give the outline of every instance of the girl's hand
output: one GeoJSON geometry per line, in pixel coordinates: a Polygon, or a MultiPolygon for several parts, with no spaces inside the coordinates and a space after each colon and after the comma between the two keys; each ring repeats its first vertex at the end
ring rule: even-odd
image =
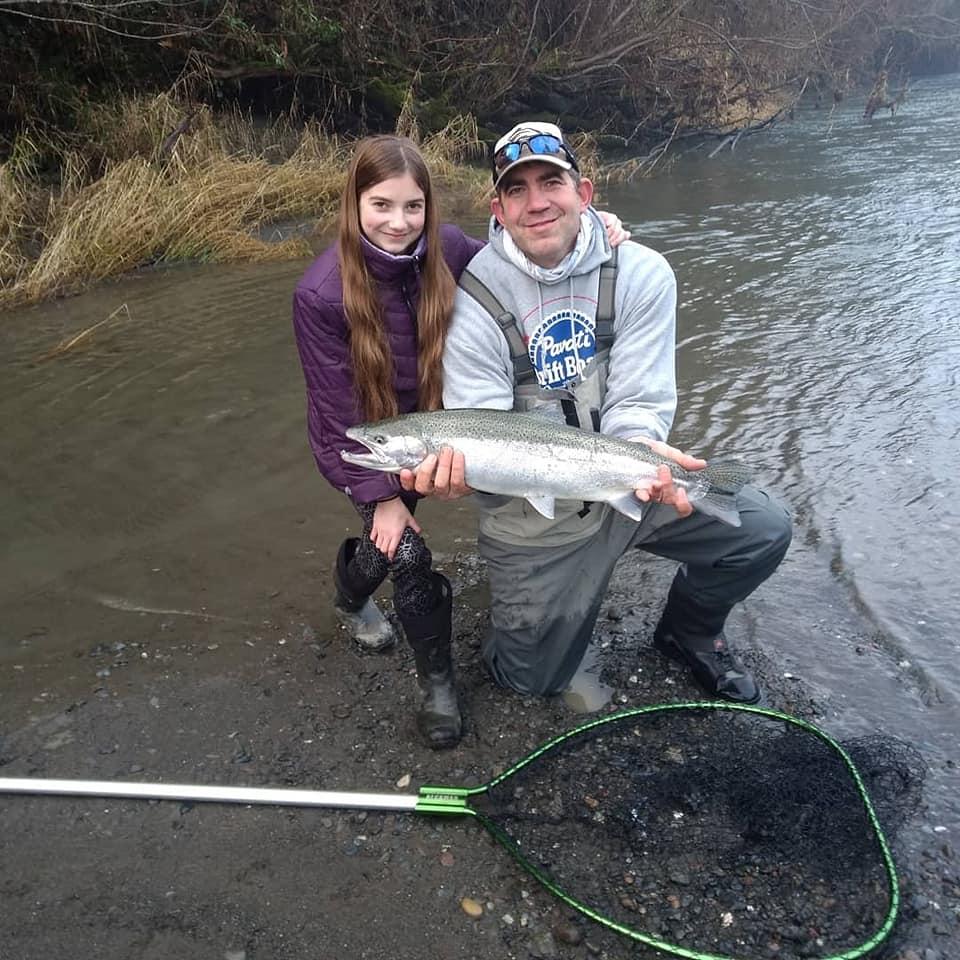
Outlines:
{"type": "Polygon", "coordinates": [[[605,211],[597,211],[598,215],[604,224],[611,247],[616,247],[631,237],[631,232],[624,227],[620,218],[615,214],[605,211]]]}
{"type": "Polygon", "coordinates": [[[423,531],[399,496],[389,500],[380,502],[376,505],[370,538],[377,548],[392,562],[404,531],[408,526],[418,534],[423,531]]]}

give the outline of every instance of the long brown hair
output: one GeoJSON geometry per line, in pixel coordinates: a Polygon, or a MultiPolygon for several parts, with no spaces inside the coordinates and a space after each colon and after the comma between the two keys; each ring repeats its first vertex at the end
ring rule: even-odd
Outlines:
{"type": "Polygon", "coordinates": [[[437,207],[427,166],[415,143],[405,138],[394,136],[373,136],[358,142],[341,200],[339,227],[339,256],[344,308],[350,332],[352,362],[359,410],[370,421],[398,414],[397,396],[394,390],[393,360],[375,282],[368,271],[363,255],[359,211],[359,195],[384,180],[409,173],[425,195],[425,253],[421,268],[420,296],[417,310],[418,358],[418,408],[426,411],[440,408],[442,400],[442,353],[456,286],[441,249],[437,207]]]}

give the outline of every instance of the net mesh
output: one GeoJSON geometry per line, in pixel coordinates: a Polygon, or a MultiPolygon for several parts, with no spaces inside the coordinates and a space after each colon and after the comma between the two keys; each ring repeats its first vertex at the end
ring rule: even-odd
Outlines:
{"type": "MultiPolygon", "coordinates": [[[[615,923],[689,951],[736,957],[830,957],[868,942],[883,925],[890,907],[890,883],[880,843],[853,775],[837,750],[809,730],[765,714],[690,708],[626,716],[579,733],[498,780],[471,805],[513,837],[523,857],[572,898],[615,923]]],[[[843,745],[857,768],[885,833],[891,836],[919,804],[923,770],[919,755],[900,741],[876,736],[843,745]]]]}

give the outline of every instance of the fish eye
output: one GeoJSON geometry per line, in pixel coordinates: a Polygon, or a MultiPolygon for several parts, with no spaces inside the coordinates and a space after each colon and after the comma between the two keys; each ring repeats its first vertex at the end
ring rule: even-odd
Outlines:
{"type": "Polygon", "coordinates": [[[373,442],[379,445],[383,445],[387,442],[387,438],[383,435],[378,434],[372,437],[373,442]]]}

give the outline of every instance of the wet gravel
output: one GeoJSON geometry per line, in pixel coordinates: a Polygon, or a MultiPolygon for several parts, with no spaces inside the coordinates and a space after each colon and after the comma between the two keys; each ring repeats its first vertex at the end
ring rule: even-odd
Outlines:
{"type": "MultiPolygon", "coordinates": [[[[572,912],[519,868],[482,828],[469,820],[344,809],[308,809],[65,797],[0,796],[0,956],[14,960],[73,960],[79,954],[101,958],[264,960],[344,958],[626,958],[658,955],[572,912]]],[[[466,551],[441,564],[458,593],[456,659],[466,718],[466,736],[455,750],[434,753],[419,744],[412,718],[417,699],[412,657],[403,646],[383,655],[360,652],[336,628],[314,626],[295,602],[272,620],[219,633],[173,617],[138,618],[122,635],[106,635],[53,673],[40,662],[15,663],[7,674],[0,709],[0,776],[138,780],[412,793],[421,782],[467,785],[485,782],[544,741],[582,721],[559,701],[519,696],[492,686],[479,657],[484,622],[482,563],[466,551]]],[[[629,561],[618,570],[596,634],[604,680],[616,690],[609,709],[699,697],[682,670],[649,649],[656,610],[631,599],[639,595],[661,596],[670,572],[664,564],[629,561]]],[[[887,960],[950,960],[959,954],[960,863],[948,838],[927,821],[922,805],[909,827],[912,844],[894,850],[902,880],[903,910],[893,938],[874,955],[887,960]]],[[[648,877],[624,881],[624,910],[644,908],[646,926],[682,942],[694,934],[700,905],[685,897],[683,869],[669,877],[670,895],[650,897],[648,877]]],[[[817,721],[826,711],[822,695],[796,677],[788,677],[758,648],[744,654],[767,688],[769,706],[817,721]]],[[[744,957],[818,956],[813,923],[818,905],[813,897],[809,915],[783,923],[778,940],[744,944],[744,957]]],[[[737,889],[716,892],[734,918],[746,904],[737,889]]],[[[752,904],[763,904],[763,871],[758,871],[748,895],[752,904]]]]}

